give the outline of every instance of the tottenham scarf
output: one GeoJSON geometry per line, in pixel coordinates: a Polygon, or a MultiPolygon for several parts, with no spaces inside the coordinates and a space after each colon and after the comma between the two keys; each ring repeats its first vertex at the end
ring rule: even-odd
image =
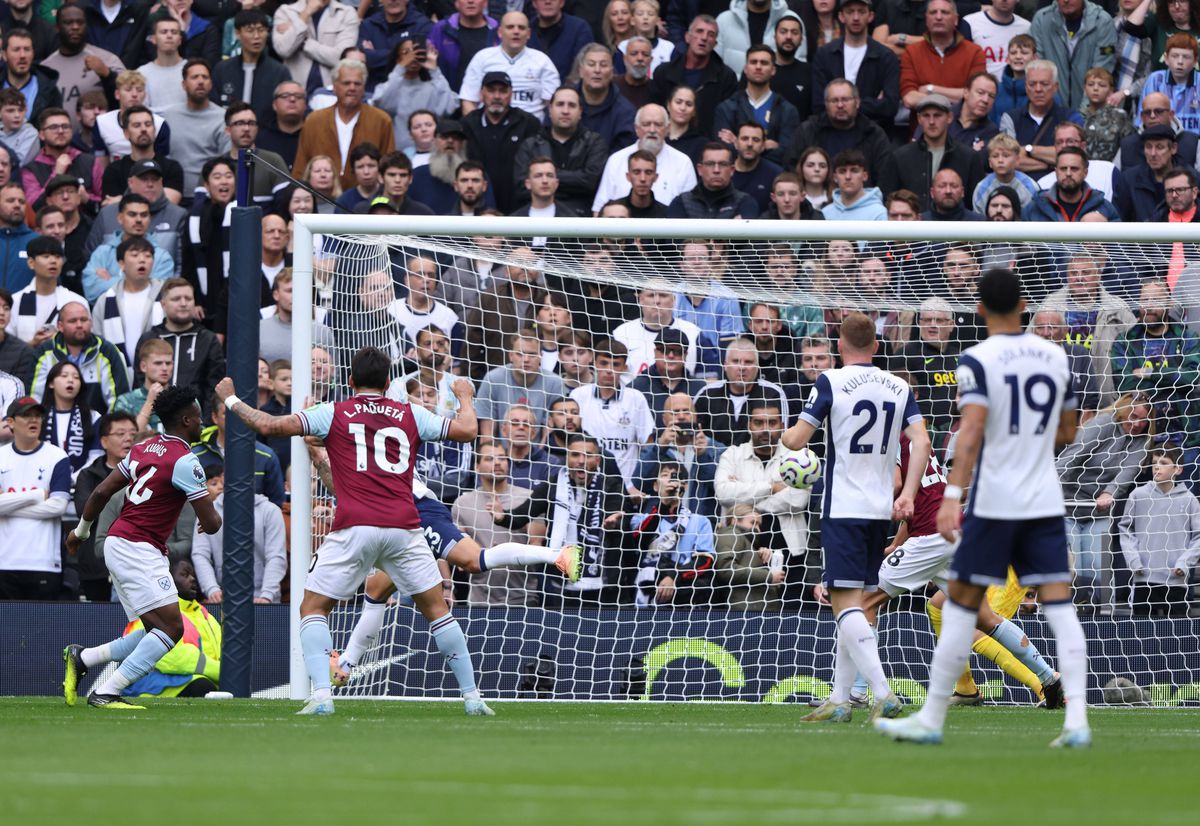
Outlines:
{"type": "Polygon", "coordinates": [[[603,508],[604,490],[604,475],[600,471],[593,474],[586,489],[581,490],[572,484],[568,470],[562,467],[557,474],[554,487],[554,503],[551,521],[550,548],[556,549],[569,544],[579,544],[582,554],[583,572],[580,582],[571,590],[593,590],[604,586],[603,508]]]}

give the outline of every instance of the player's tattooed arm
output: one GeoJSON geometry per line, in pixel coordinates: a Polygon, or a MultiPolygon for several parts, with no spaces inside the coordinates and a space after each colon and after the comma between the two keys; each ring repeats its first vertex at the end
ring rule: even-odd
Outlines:
{"type": "Polygon", "coordinates": [[[309,436],[304,440],[318,477],[330,493],[336,496],[333,479],[329,462],[328,453],[319,439],[309,436]]]}
{"type": "MultiPolygon", "coordinates": [[[[300,417],[294,414],[275,416],[256,409],[237,399],[230,409],[236,415],[258,434],[265,436],[299,436],[304,435],[300,417]]],[[[217,385],[215,390],[222,403],[227,405],[227,399],[236,398],[232,379],[225,377],[217,385]]]]}
{"type": "Polygon", "coordinates": [[[451,421],[447,436],[449,440],[459,442],[472,442],[478,434],[478,421],[473,402],[475,390],[473,384],[467,379],[456,379],[452,386],[452,390],[459,403],[459,408],[454,419],[451,421]]]}

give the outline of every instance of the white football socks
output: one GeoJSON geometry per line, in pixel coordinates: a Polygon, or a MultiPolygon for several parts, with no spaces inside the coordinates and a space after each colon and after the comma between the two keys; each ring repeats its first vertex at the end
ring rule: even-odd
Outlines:
{"type": "Polygon", "coordinates": [[[1088,664],[1086,639],[1073,604],[1069,601],[1043,603],[1043,612],[1056,640],[1058,662],[1066,705],[1064,728],[1068,730],[1087,727],[1087,714],[1086,693],[1088,664]]]}
{"type": "Polygon", "coordinates": [[[538,564],[554,564],[559,553],[548,548],[513,542],[500,543],[480,552],[481,566],[486,570],[510,567],[521,567],[538,564]]]}
{"type": "Polygon", "coordinates": [[[386,602],[377,602],[365,597],[362,611],[353,629],[349,642],[339,658],[338,668],[349,670],[357,664],[365,652],[376,644],[383,625],[387,606],[386,602]]]}
{"type": "Polygon", "coordinates": [[[942,633],[937,642],[930,667],[930,676],[928,696],[925,703],[916,716],[921,724],[940,731],[943,727],[951,695],[969,657],[976,627],[977,612],[964,607],[948,599],[942,610],[942,633]]]}
{"type": "MultiPolygon", "coordinates": [[[[851,658],[858,671],[866,678],[874,694],[876,701],[880,701],[892,693],[879,658],[875,634],[861,608],[847,608],[837,618],[839,648],[846,647],[851,658]]],[[[847,700],[850,686],[854,680],[854,673],[849,673],[848,678],[844,680],[847,700]]]]}

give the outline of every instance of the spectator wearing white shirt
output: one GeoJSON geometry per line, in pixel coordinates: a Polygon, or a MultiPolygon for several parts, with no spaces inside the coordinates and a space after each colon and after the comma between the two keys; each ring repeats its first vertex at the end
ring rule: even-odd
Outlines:
{"type": "Polygon", "coordinates": [[[422,256],[411,256],[406,259],[404,268],[407,293],[404,298],[396,299],[388,309],[399,323],[409,344],[414,344],[419,331],[432,323],[451,339],[453,351],[460,350],[464,335],[464,329],[456,313],[446,305],[433,299],[439,284],[439,266],[433,258],[422,256]]]}
{"type": "Polygon", "coordinates": [[[130,236],[117,245],[117,258],[120,268],[120,277],[96,302],[93,308],[93,319],[100,336],[122,350],[129,364],[137,364],[136,352],[139,341],[150,328],[164,321],[164,312],[158,300],[164,281],[151,279],[156,249],[144,237],[130,236]]]}
{"type": "Polygon", "coordinates": [[[572,391],[569,396],[579,404],[583,431],[599,440],[602,447],[616,462],[627,491],[636,493],[635,480],[637,466],[642,448],[648,444],[655,430],[655,418],[643,394],[622,384],[622,376],[626,371],[628,352],[624,344],[615,339],[602,339],[594,345],[595,383],[581,386],[572,391]]]}
{"type": "Polygon", "coordinates": [[[67,454],[60,448],[41,439],[47,411],[41,402],[27,395],[11,403],[7,409],[6,423],[12,430],[13,441],[0,447],[0,476],[4,481],[4,492],[0,494],[0,600],[56,600],[62,585],[61,519],[70,500],[71,468],[67,454]]]}
{"type": "Polygon", "coordinates": [[[634,124],[637,142],[611,154],[605,166],[592,207],[593,213],[598,215],[604,204],[624,197],[630,193],[632,186],[627,176],[628,156],[639,150],[646,150],[656,157],[657,179],[651,188],[656,200],[666,206],[677,196],[694,188],[697,182],[694,165],[688,156],[666,144],[668,121],[666,109],[656,104],[650,104],[639,109],[634,124]]]}
{"type": "Polygon", "coordinates": [[[547,105],[560,83],[560,74],[549,57],[544,53],[527,47],[531,32],[528,18],[518,10],[502,16],[498,32],[501,44],[480,50],[471,60],[464,73],[459,95],[464,115],[479,109],[484,76],[492,72],[505,72],[512,80],[512,105],[541,120],[547,105]]]}
{"type": "Polygon", "coordinates": [[[700,330],[695,324],[675,318],[676,297],[673,293],[653,288],[646,288],[638,292],[639,318],[619,325],[613,332],[613,338],[625,346],[628,356],[628,371],[624,380],[628,383],[655,363],[655,344],[661,331],[668,328],[680,331],[688,339],[684,360],[686,373],[690,376],[695,372],[699,360],[700,330]]]}
{"type": "Polygon", "coordinates": [[[1031,21],[1015,14],[1014,10],[1018,0],[991,0],[990,7],[965,16],[962,21],[968,29],[967,37],[984,51],[987,71],[1000,82],[1007,63],[1007,47],[1012,38],[1030,31],[1031,21]]]}
{"type": "Polygon", "coordinates": [[[26,250],[28,267],[33,271],[33,282],[12,297],[12,312],[10,321],[6,326],[6,333],[35,347],[54,335],[57,316],[64,305],[72,301],[85,303],[83,297],[60,285],[59,281],[65,262],[65,254],[62,244],[50,236],[37,236],[30,241],[26,250]]]}

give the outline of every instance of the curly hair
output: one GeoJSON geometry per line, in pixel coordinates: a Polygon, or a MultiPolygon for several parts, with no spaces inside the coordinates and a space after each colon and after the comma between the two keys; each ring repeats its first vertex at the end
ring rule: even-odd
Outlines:
{"type": "Polygon", "coordinates": [[[188,411],[192,405],[196,403],[196,397],[194,391],[190,388],[175,385],[171,385],[164,389],[157,397],[153,405],[153,411],[167,428],[177,423],[180,416],[188,411]]]}

